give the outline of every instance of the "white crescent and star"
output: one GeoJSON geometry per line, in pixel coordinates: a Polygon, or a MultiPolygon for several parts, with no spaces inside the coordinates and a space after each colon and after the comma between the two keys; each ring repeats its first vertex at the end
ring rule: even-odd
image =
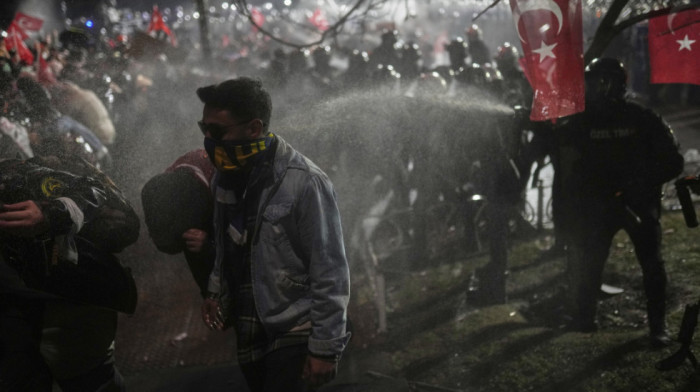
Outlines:
{"type": "Polygon", "coordinates": [[[678,50],[679,52],[685,49],[689,50],[687,51],[692,51],[691,45],[697,41],[695,40],[690,40],[687,34],[686,34],[683,40],[676,40],[676,41],[680,46],[678,50]]]}
{"type": "Polygon", "coordinates": [[[556,58],[556,57],[553,52],[553,49],[557,46],[557,42],[551,45],[547,45],[543,40],[540,47],[541,48],[532,50],[535,53],[539,54],[540,58],[540,63],[545,59],[548,57],[556,58]]]}
{"type": "Polygon", "coordinates": [[[669,30],[671,33],[671,34],[675,35],[675,32],[672,26],[673,22],[673,19],[678,15],[675,12],[670,14],[669,15],[667,18],[667,22],[669,30]]]}
{"type": "MultiPolygon", "coordinates": [[[[691,45],[697,41],[695,40],[691,40],[687,34],[682,40],[675,40],[679,45],[679,52],[686,49],[689,51],[692,51],[691,45]]],[[[667,23],[669,31],[672,35],[675,35],[675,31],[673,28],[673,21],[677,15],[677,12],[673,12],[668,15],[667,19],[667,23]]]]}
{"type": "Polygon", "coordinates": [[[514,11],[514,21],[517,32],[521,41],[525,42],[519,30],[519,22],[521,15],[527,12],[541,10],[545,10],[553,12],[558,22],[558,29],[557,34],[561,33],[563,19],[563,15],[560,7],[554,0],[531,0],[529,1],[518,1],[518,7],[514,11]]]}
{"type": "MultiPolygon", "coordinates": [[[[552,12],[556,17],[558,25],[557,35],[560,33],[563,26],[563,16],[562,11],[558,4],[552,0],[531,0],[529,1],[518,1],[518,5],[516,9],[513,10],[514,14],[514,21],[517,32],[521,41],[525,42],[519,28],[519,21],[522,14],[529,12],[543,10],[552,12]]],[[[548,57],[556,58],[552,50],[557,46],[557,42],[548,46],[545,42],[542,42],[539,49],[534,49],[533,52],[539,54],[540,58],[540,63],[548,57]]]]}
{"type": "Polygon", "coordinates": [[[24,30],[34,31],[38,30],[37,27],[37,23],[29,18],[27,17],[18,17],[16,20],[17,24],[24,30]]]}
{"type": "Polygon", "coordinates": [[[17,19],[18,24],[22,29],[26,30],[32,27],[32,25],[30,21],[29,21],[25,18],[21,18],[17,19]]]}

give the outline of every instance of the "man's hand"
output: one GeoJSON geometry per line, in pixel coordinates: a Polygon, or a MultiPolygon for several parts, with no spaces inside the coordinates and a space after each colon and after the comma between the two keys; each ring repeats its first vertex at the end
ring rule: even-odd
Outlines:
{"type": "Polygon", "coordinates": [[[303,370],[302,377],[313,390],[333,380],[337,373],[337,362],[321,359],[308,355],[303,370]]]}
{"type": "Polygon", "coordinates": [[[224,324],[222,311],[218,300],[211,298],[206,298],[202,306],[201,310],[202,314],[202,318],[204,322],[209,328],[213,330],[217,330],[222,331],[224,324]]]}
{"type": "Polygon", "coordinates": [[[195,253],[201,252],[207,239],[207,233],[204,231],[199,229],[191,228],[183,233],[182,237],[185,242],[185,246],[188,251],[195,253]]]}
{"type": "Polygon", "coordinates": [[[0,230],[4,231],[10,234],[25,237],[32,237],[47,231],[49,229],[49,225],[40,207],[34,201],[28,200],[18,203],[1,205],[0,210],[0,230]]]}

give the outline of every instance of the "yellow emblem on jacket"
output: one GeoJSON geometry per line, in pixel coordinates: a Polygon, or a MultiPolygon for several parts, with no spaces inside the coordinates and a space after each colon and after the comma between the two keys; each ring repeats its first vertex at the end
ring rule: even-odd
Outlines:
{"type": "Polygon", "coordinates": [[[41,187],[42,192],[46,197],[50,197],[54,195],[56,191],[63,187],[63,183],[57,179],[51,177],[47,177],[42,180],[41,187]]]}

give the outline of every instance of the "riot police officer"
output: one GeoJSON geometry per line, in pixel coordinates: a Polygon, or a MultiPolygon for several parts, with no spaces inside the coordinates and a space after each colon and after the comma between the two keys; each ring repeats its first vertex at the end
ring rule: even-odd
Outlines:
{"type": "Polygon", "coordinates": [[[343,89],[351,89],[361,87],[368,84],[370,72],[369,60],[369,56],[367,52],[354,49],[348,57],[348,67],[341,77],[343,89]]]}
{"type": "Polygon", "coordinates": [[[391,65],[396,68],[400,61],[400,54],[396,47],[399,37],[398,31],[394,30],[385,30],[381,36],[381,42],[370,54],[369,59],[370,65],[374,70],[380,65],[386,66],[391,65]]]}
{"type": "Polygon", "coordinates": [[[483,34],[478,25],[473,24],[465,30],[469,51],[469,55],[471,64],[476,64],[483,65],[491,62],[490,50],[483,40],[483,34]]]}
{"type": "Polygon", "coordinates": [[[596,330],[596,316],[597,298],[605,262],[614,236],[620,229],[624,229],[632,241],[643,276],[643,285],[647,302],[646,308],[652,346],[662,346],[670,343],[665,321],[667,276],[661,253],[660,199],[662,185],[680,174],[683,168],[683,159],[671,128],[654,112],[625,99],[627,74],[622,64],[617,59],[601,58],[593,61],[586,69],[586,111],[570,118],[561,133],[568,136],[558,144],[561,170],[562,212],[566,222],[567,252],[573,313],[570,327],[576,331],[591,332],[596,330]]]}
{"type": "Polygon", "coordinates": [[[400,61],[397,67],[398,71],[405,80],[414,80],[421,76],[421,64],[422,56],[419,45],[414,42],[409,42],[402,45],[401,52],[400,61]]]}
{"type": "Polygon", "coordinates": [[[497,53],[494,59],[497,67],[503,78],[503,87],[502,91],[504,101],[511,106],[519,105],[529,109],[532,105],[533,91],[518,63],[519,55],[518,49],[507,41],[497,48],[497,53]]]}
{"type": "Polygon", "coordinates": [[[322,94],[329,94],[334,92],[339,88],[339,84],[336,78],[338,71],[331,63],[332,55],[331,46],[319,46],[310,53],[313,60],[313,66],[310,70],[310,77],[311,81],[322,94]]]}
{"type": "Polygon", "coordinates": [[[456,71],[466,66],[466,61],[468,54],[468,46],[466,42],[460,37],[454,37],[445,47],[448,53],[450,62],[450,70],[456,71]]]}

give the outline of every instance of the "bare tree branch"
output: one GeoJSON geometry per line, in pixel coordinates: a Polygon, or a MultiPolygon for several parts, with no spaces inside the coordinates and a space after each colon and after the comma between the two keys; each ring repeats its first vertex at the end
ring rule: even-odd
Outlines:
{"type": "Polygon", "coordinates": [[[473,22],[475,21],[490,9],[496,6],[502,0],[494,0],[494,2],[486,8],[478,13],[472,20],[473,22]]]}
{"type": "MultiPolygon", "coordinates": [[[[680,12],[691,9],[696,9],[700,8],[700,3],[696,3],[694,4],[689,4],[681,6],[671,7],[666,8],[652,11],[632,17],[621,22],[614,26],[616,30],[616,34],[627,28],[640,22],[646,20],[654,18],[660,16],[668,15],[672,13],[680,12]]],[[[686,25],[680,25],[679,28],[688,26],[686,25]]],[[[693,24],[698,22],[694,22],[693,24]]]]}
{"type": "Polygon", "coordinates": [[[684,11],[690,9],[696,9],[700,8],[700,3],[690,4],[664,8],[637,15],[624,20],[616,24],[615,23],[621,11],[628,2],[628,0],[616,0],[611,6],[600,25],[597,29],[592,42],[585,54],[584,59],[586,65],[595,58],[601,56],[605,49],[614,38],[624,30],[642,21],[661,16],[668,15],[672,13],[684,11]]]}
{"type": "Polygon", "coordinates": [[[259,32],[273,40],[284,45],[300,49],[311,47],[321,44],[330,37],[335,38],[343,29],[345,24],[350,21],[357,19],[361,19],[360,16],[366,17],[369,12],[387,1],[388,0],[357,0],[355,4],[332,25],[326,30],[321,33],[318,39],[304,43],[295,43],[278,36],[259,25],[254,21],[246,0],[234,0],[237,12],[246,17],[249,21],[259,32]],[[355,18],[351,18],[362,5],[367,4],[367,9],[355,18]]]}
{"type": "Polygon", "coordinates": [[[591,44],[586,52],[584,56],[584,64],[587,64],[595,58],[600,56],[608,45],[616,35],[612,33],[614,29],[616,20],[617,20],[620,14],[629,1],[630,0],[615,0],[609,8],[597,29],[591,44]]]}

